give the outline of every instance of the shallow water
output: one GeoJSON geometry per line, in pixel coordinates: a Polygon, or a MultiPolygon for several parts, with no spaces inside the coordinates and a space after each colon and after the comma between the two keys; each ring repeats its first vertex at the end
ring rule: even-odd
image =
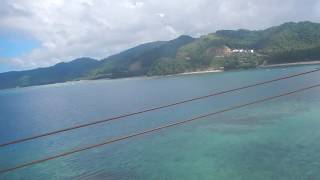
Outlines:
{"type": "MultiPolygon", "coordinates": [[[[1,175],[0,179],[140,179],[215,179],[219,180],[230,179],[240,180],[273,179],[295,180],[306,179],[316,179],[320,177],[320,110],[320,88],[312,90],[215,116],[175,128],[171,128],[147,135],[80,153],[1,175]]],[[[319,66],[298,66],[300,67],[281,68],[176,76],[161,78],[145,78],[75,82],[0,91],[0,143],[14,139],[71,126],[75,124],[97,120],[150,107],[157,106],[189,98],[271,79],[286,75],[308,71],[319,66]]],[[[110,138],[129,134],[141,130],[215,111],[296,89],[320,83],[320,73],[314,73],[305,76],[224,95],[157,111],[87,128],[0,149],[0,169],[5,168],[86,145],[102,142],[110,138]]]]}

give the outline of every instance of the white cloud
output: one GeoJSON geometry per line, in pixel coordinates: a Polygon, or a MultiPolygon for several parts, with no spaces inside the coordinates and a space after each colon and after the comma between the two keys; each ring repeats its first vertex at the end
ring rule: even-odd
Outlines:
{"type": "Polygon", "coordinates": [[[128,8],[134,9],[135,8],[141,8],[144,4],[144,2],[136,2],[126,1],[124,4],[125,7],[128,8]]]}
{"type": "Polygon", "coordinates": [[[172,0],[142,0],[138,1],[130,0],[41,0],[4,0],[0,8],[0,29],[15,32],[24,33],[39,42],[41,46],[31,52],[20,57],[16,57],[8,61],[13,65],[22,68],[31,68],[51,65],[57,62],[71,60],[78,57],[87,56],[101,58],[141,43],[151,41],[172,39],[182,34],[196,35],[209,33],[221,29],[235,29],[242,28],[259,29],[289,21],[297,21],[306,20],[317,21],[320,16],[319,8],[319,0],[308,0],[304,1],[294,0],[172,0]]]}
{"type": "Polygon", "coordinates": [[[165,16],[165,14],[163,13],[156,13],[156,16],[157,14],[160,18],[164,18],[165,16]]]}

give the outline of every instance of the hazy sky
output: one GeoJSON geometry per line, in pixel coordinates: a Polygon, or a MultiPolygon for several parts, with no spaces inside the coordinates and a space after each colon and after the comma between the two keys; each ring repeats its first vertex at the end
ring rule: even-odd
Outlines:
{"type": "Polygon", "coordinates": [[[51,65],[61,61],[68,61],[78,57],[87,56],[97,58],[101,58],[144,42],[173,39],[182,34],[197,36],[215,31],[219,29],[237,29],[241,28],[252,29],[260,29],[290,21],[309,21],[320,22],[320,0],[141,0],[137,1],[131,0],[1,0],[0,11],[0,72],[11,70],[27,69],[51,65]]]}

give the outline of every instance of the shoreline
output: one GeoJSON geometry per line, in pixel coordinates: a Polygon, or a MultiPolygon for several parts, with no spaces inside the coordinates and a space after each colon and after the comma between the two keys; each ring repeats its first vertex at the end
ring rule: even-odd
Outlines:
{"type": "Polygon", "coordinates": [[[150,79],[155,78],[162,78],[171,77],[180,76],[187,75],[202,74],[211,73],[215,73],[226,72],[222,70],[204,70],[202,71],[194,71],[181,73],[175,74],[164,75],[148,76],[142,76],[140,77],[152,78],[150,79]]]}
{"type": "Polygon", "coordinates": [[[289,63],[273,64],[263,65],[256,67],[259,68],[267,68],[282,67],[296,66],[303,65],[315,65],[320,64],[320,59],[319,61],[315,61],[299,62],[289,63]]]}
{"type": "Polygon", "coordinates": [[[198,74],[210,73],[214,73],[225,72],[222,70],[204,70],[202,71],[195,71],[182,73],[176,74],[179,75],[183,75],[198,74]]]}
{"type": "MultiPolygon", "coordinates": [[[[176,74],[165,75],[151,76],[137,76],[120,78],[110,79],[106,78],[98,79],[93,80],[87,79],[76,80],[63,82],[53,83],[49,84],[37,85],[22,87],[17,87],[0,89],[0,91],[14,89],[18,89],[34,87],[39,86],[56,86],[62,84],[74,83],[89,82],[111,80],[120,80],[139,79],[147,79],[162,78],[178,76],[187,75],[203,74],[208,73],[214,73],[229,72],[227,71],[216,69],[212,69],[210,70],[196,71],[180,73],[176,74]]],[[[291,63],[273,64],[265,65],[261,65],[257,67],[251,69],[265,69],[270,68],[285,67],[309,65],[315,65],[319,64],[320,66],[320,60],[318,61],[299,62],[291,63]]]]}

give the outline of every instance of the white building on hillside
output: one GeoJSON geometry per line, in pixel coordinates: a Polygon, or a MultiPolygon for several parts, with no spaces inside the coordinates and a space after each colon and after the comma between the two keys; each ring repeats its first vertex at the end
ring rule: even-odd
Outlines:
{"type": "Polygon", "coordinates": [[[246,49],[234,49],[233,48],[232,53],[252,53],[253,55],[254,51],[253,49],[248,50],[246,49]]]}

